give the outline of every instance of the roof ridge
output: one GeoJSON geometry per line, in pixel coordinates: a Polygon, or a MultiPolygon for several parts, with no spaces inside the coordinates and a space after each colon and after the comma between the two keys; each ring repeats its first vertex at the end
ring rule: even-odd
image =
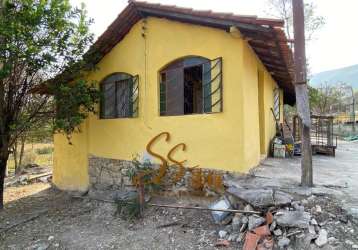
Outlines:
{"type": "Polygon", "coordinates": [[[208,9],[210,10],[204,10],[196,9],[174,5],[168,5],[159,3],[155,3],[144,1],[132,0],[128,0],[129,5],[130,4],[134,4],[135,7],[142,7],[140,6],[152,8],[158,7],[172,10],[173,11],[189,11],[193,13],[191,14],[203,14],[207,13],[209,15],[214,15],[218,18],[229,18],[234,20],[236,19],[240,19],[240,21],[245,22],[247,18],[247,22],[251,21],[257,21],[257,24],[273,26],[279,27],[283,27],[284,25],[284,20],[275,18],[261,17],[263,18],[256,16],[258,15],[248,15],[226,12],[218,12],[208,9]],[[259,23],[262,22],[264,23],[259,23]]]}
{"type": "MultiPolygon", "coordinates": [[[[288,41],[283,28],[283,20],[260,18],[253,16],[235,15],[231,13],[224,13],[201,10],[196,10],[174,6],[164,5],[157,3],[150,3],[134,0],[129,0],[127,5],[117,17],[98,38],[85,55],[93,64],[97,64],[115,45],[121,41],[135,24],[142,19],[149,17],[166,18],[170,20],[221,29],[227,31],[233,26],[239,29],[244,38],[253,49],[256,54],[271,75],[281,87],[288,91],[285,97],[290,103],[294,103],[294,88],[292,84],[293,78],[293,63],[292,50],[288,45],[288,41]]],[[[68,79],[74,75],[70,70],[62,74],[68,74],[68,79]]]]}

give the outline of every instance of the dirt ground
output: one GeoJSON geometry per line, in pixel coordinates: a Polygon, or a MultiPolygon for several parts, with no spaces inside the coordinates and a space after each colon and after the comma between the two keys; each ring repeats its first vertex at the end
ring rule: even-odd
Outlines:
{"type": "MultiPolygon", "coordinates": [[[[67,194],[51,188],[49,184],[36,183],[20,187],[6,189],[6,209],[0,213],[0,232],[10,226],[39,214],[36,218],[0,234],[0,249],[215,249],[214,245],[217,240],[217,230],[221,228],[214,224],[209,212],[185,210],[154,208],[148,208],[143,219],[133,222],[125,221],[114,215],[116,210],[115,205],[94,201],[89,201],[71,197],[67,194]],[[175,222],[174,226],[163,226],[175,222]],[[13,199],[19,194],[18,199],[13,199]]],[[[178,202],[175,198],[166,198],[166,200],[161,199],[159,202],[169,203],[178,202]]],[[[195,205],[194,200],[187,199],[180,203],[195,205]]],[[[209,201],[195,198],[195,202],[200,202],[202,206],[209,201]]],[[[230,247],[226,249],[235,249],[230,247]]]]}
{"type": "MultiPolygon", "coordinates": [[[[34,249],[38,250],[53,249],[176,249],[216,249],[215,244],[218,240],[218,230],[226,230],[227,225],[215,225],[210,213],[201,211],[157,208],[151,207],[146,209],[144,218],[136,221],[125,221],[115,215],[116,205],[81,198],[75,198],[66,193],[51,188],[50,184],[34,183],[29,185],[7,188],[5,195],[6,203],[4,211],[0,212],[0,249],[23,249],[27,250],[34,249]]],[[[317,222],[328,230],[330,238],[334,237],[333,243],[321,249],[333,250],[353,249],[358,242],[358,225],[341,208],[338,201],[329,196],[322,195],[309,198],[305,208],[309,210],[319,204],[322,208],[322,213],[316,215],[317,222]]],[[[213,200],[208,198],[188,197],[183,197],[179,199],[175,197],[152,198],[152,202],[166,204],[194,205],[206,206],[213,200]]],[[[232,242],[226,249],[242,249],[242,243],[232,242]]],[[[291,250],[299,248],[288,248],[291,250]]]]}
{"type": "MultiPolygon", "coordinates": [[[[38,250],[53,249],[194,249],[218,249],[214,246],[218,240],[218,231],[227,230],[227,226],[215,224],[210,213],[194,210],[169,209],[149,207],[145,212],[144,218],[133,222],[123,220],[115,215],[116,205],[92,200],[75,198],[66,193],[56,190],[48,183],[31,183],[27,185],[6,188],[5,195],[5,209],[0,212],[0,249],[34,249],[38,250]]],[[[306,200],[305,211],[311,211],[319,226],[327,230],[329,242],[322,248],[317,248],[312,241],[313,249],[337,250],[358,249],[358,229],[357,218],[353,212],[357,210],[358,167],[358,143],[343,143],[338,149],[336,158],[321,156],[314,156],[315,176],[316,187],[310,190],[299,188],[299,182],[300,172],[299,159],[266,159],[260,167],[255,169],[251,174],[235,180],[235,182],[246,187],[271,187],[296,194],[296,200],[306,200]],[[315,209],[317,205],[321,207],[322,212],[316,213],[315,209]]],[[[191,197],[187,196],[179,198],[173,197],[152,198],[154,203],[207,206],[214,200],[207,198],[191,197]]],[[[232,242],[225,249],[242,249],[242,243],[232,242]]],[[[300,249],[296,243],[291,244],[289,250],[300,249]]]]}

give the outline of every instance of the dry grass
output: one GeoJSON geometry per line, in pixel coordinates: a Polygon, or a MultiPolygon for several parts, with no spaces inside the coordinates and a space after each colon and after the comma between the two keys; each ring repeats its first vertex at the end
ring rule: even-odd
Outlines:
{"type": "MultiPolygon", "coordinates": [[[[40,166],[52,166],[53,162],[53,144],[51,143],[36,143],[32,144],[30,143],[25,145],[25,150],[23,159],[23,163],[24,165],[31,164],[36,164],[40,166]]],[[[12,155],[11,155],[8,161],[8,168],[9,172],[13,172],[15,167],[14,159],[13,159],[12,155]]]]}

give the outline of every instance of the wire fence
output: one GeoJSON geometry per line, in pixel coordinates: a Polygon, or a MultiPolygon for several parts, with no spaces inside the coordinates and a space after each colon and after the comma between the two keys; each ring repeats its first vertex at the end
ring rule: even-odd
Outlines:
{"type": "Polygon", "coordinates": [[[348,140],[354,140],[358,139],[358,115],[354,115],[345,113],[347,114],[344,114],[336,115],[333,122],[333,134],[339,138],[339,139],[348,140]]]}

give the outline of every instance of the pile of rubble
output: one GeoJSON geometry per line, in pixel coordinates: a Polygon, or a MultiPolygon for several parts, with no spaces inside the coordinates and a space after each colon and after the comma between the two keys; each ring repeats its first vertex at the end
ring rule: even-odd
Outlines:
{"type": "MultiPolygon", "coordinates": [[[[332,249],[331,246],[335,246],[339,243],[337,239],[333,237],[328,237],[330,227],[326,226],[328,221],[333,223],[337,216],[331,213],[325,222],[317,222],[316,218],[320,217],[323,209],[318,205],[310,207],[315,196],[296,201],[293,196],[284,192],[271,189],[248,189],[237,187],[231,187],[227,189],[225,196],[219,201],[212,205],[212,208],[218,208],[244,210],[243,212],[234,214],[227,212],[216,211],[212,212],[214,218],[217,223],[221,224],[221,230],[218,231],[219,240],[217,246],[228,246],[237,242],[245,250],[295,249],[332,249]]],[[[350,247],[354,249],[358,247],[352,242],[350,247]]]]}
{"type": "Polygon", "coordinates": [[[6,177],[5,182],[5,187],[8,187],[22,185],[27,185],[31,183],[38,182],[46,183],[50,183],[52,179],[52,169],[48,167],[41,167],[35,164],[31,165],[29,165],[24,168],[21,173],[17,175],[13,174],[9,176],[6,177]]]}

